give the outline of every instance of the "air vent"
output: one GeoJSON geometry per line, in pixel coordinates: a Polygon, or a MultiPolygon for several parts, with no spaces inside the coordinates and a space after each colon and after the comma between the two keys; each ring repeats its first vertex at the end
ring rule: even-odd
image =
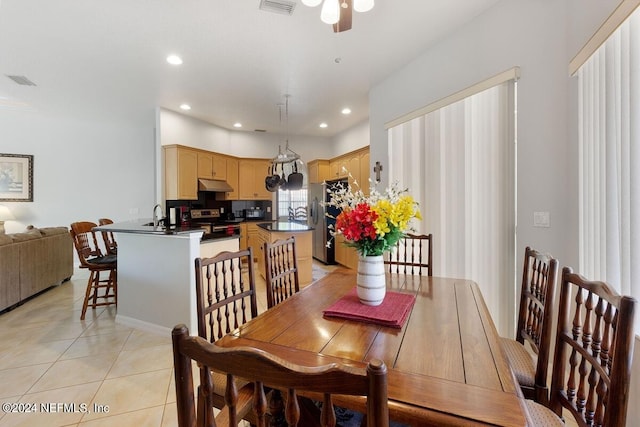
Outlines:
{"type": "Polygon", "coordinates": [[[283,0],[261,0],[259,8],[262,10],[275,13],[287,15],[292,15],[296,5],[296,3],[291,1],[283,0]]]}
{"type": "Polygon", "coordinates": [[[36,84],[24,76],[12,75],[7,75],[7,77],[14,81],[16,83],[20,85],[32,86],[36,86],[36,84]]]}
{"type": "Polygon", "coordinates": [[[266,130],[264,129],[254,129],[254,132],[266,132],[266,130]]]}

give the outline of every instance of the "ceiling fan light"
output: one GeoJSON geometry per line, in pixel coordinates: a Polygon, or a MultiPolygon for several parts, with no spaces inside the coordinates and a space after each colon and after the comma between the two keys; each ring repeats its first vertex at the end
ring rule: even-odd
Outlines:
{"type": "Polygon", "coordinates": [[[370,10],[374,7],[374,0],[354,0],[353,5],[353,9],[357,12],[366,12],[370,10]]]}
{"type": "Polygon", "coordinates": [[[323,0],[302,0],[302,3],[307,6],[311,7],[315,7],[319,5],[322,1],[323,0]]]}
{"type": "Polygon", "coordinates": [[[339,0],[324,0],[321,12],[321,20],[325,23],[330,25],[335,24],[339,21],[340,15],[340,7],[339,0]]]}

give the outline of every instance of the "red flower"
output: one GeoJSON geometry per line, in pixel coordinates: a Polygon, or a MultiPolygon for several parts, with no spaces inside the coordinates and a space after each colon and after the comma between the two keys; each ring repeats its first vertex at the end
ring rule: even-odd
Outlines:
{"type": "Polygon", "coordinates": [[[376,232],[373,224],[378,216],[376,212],[372,211],[367,203],[362,203],[357,205],[354,209],[346,209],[341,212],[336,219],[336,229],[340,231],[345,237],[345,239],[355,242],[368,238],[372,240],[376,239],[376,232]]]}

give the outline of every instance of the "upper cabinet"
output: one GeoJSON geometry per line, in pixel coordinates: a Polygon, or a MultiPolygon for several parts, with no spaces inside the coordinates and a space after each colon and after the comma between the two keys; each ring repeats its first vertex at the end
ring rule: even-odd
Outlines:
{"type": "Polygon", "coordinates": [[[227,179],[227,157],[210,152],[198,151],[198,164],[197,168],[198,174],[198,178],[225,180],[227,179]]]}
{"type": "Polygon", "coordinates": [[[329,176],[326,180],[332,180],[345,178],[349,177],[349,184],[353,186],[355,181],[364,192],[368,194],[369,188],[369,161],[370,157],[369,152],[369,146],[330,160],[329,163],[329,176]]]}
{"type": "Polygon", "coordinates": [[[308,176],[308,183],[321,183],[327,180],[332,179],[330,173],[330,160],[314,160],[308,162],[307,166],[308,176]]]}
{"type": "Polygon", "coordinates": [[[365,151],[360,152],[360,162],[359,160],[360,168],[360,184],[363,191],[365,195],[369,195],[370,184],[369,180],[371,176],[370,155],[369,148],[365,151]]]}
{"type": "Polygon", "coordinates": [[[238,159],[229,157],[226,160],[226,180],[233,189],[233,191],[224,193],[223,200],[239,200],[239,163],[238,159]]]}
{"type": "Polygon", "coordinates": [[[198,196],[197,168],[198,166],[198,151],[184,147],[174,145],[164,147],[165,167],[165,198],[171,200],[197,200],[198,196]]]}
{"type": "Polygon", "coordinates": [[[265,185],[265,179],[272,161],[265,159],[239,159],[239,198],[242,200],[272,200],[273,193],[266,190],[265,185]]]}

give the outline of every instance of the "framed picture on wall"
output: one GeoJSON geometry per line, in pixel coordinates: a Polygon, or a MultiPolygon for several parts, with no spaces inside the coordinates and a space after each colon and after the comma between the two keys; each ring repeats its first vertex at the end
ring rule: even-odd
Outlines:
{"type": "Polygon", "coordinates": [[[33,155],[5,154],[0,154],[0,202],[6,201],[17,202],[33,202],[33,155]]]}

